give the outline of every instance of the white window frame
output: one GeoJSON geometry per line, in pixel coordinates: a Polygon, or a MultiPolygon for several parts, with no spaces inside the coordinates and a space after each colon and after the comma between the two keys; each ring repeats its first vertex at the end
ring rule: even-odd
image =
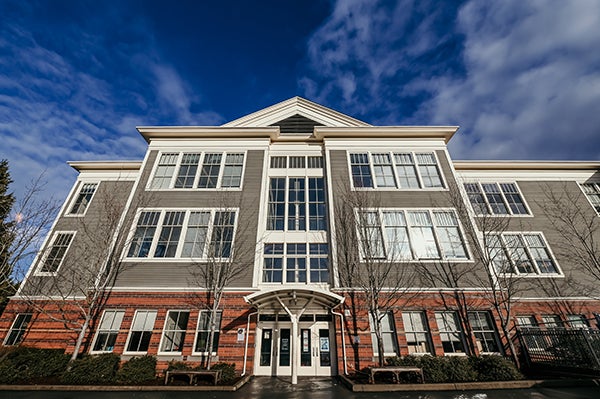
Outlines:
{"type": "MultiPolygon", "coordinates": [[[[196,345],[198,337],[201,331],[206,333],[210,336],[210,325],[208,330],[200,330],[200,322],[202,318],[202,314],[209,314],[212,312],[209,310],[200,310],[198,314],[198,318],[195,332],[193,345],[193,349],[192,355],[204,356],[208,355],[208,351],[196,351],[196,345]]],[[[218,350],[218,345],[221,340],[221,328],[223,317],[223,311],[218,309],[217,314],[220,314],[219,320],[219,324],[214,332],[219,334],[219,342],[217,342],[217,347],[213,347],[212,355],[216,357],[218,350]]]]}
{"type": "MultiPolygon", "coordinates": [[[[149,313],[154,313],[154,321],[151,331],[150,329],[151,337],[154,332],[154,328],[156,323],[156,319],[158,314],[157,310],[149,309],[137,309],[134,314],[131,324],[126,342],[124,348],[123,354],[141,355],[145,354],[149,351],[129,351],[128,348],[134,331],[133,329],[136,319],[141,312],[149,313]]],[[[142,330],[145,332],[149,330],[147,330],[142,330]]]]}
{"type": "Polygon", "coordinates": [[[240,191],[243,189],[245,173],[247,161],[247,150],[222,150],[218,149],[210,150],[205,149],[201,150],[196,150],[192,148],[186,151],[158,151],[152,170],[147,182],[146,187],[146,191],[213,191],[217,190],[224,191],[240,191]],[[200,154],[200,158],[194,179],[193,187],[187,188],[174,188],[183,157],[183,154],[200,154]],[[206,154],[217,154],[221,154],[221,159],[218,178],[216,187],[206,188],[201,188],[197,187],[206,154]],[[243,154],[244,159],[240,179],[240,187],[222,187],[222,182],[227,154],[243,154]],[[159,162],[163,153],[170,154],[177,154],[177,158],[173,173],[167,188],[153,188],[152,183],[159,165],[159,162]]]}
{"type": "Polygon", "coordinates": [[[598,216],[600,216],[600,209],[597,209],[593,202],[591,200],[587,193],[585,191],[583,187],[585,185],[589,185],[593,186],[596,191],[600,194],[600,183],[598,182],[586,182],[582,183],[579,183],[579,187],[585,197],[598,216]]]}
{"type": "Polygon", "coordinates": [[[275,285],[279,286],[284,285],[288,286],[293,285],[299,285],[303,286],[310,285],[328,286],[332,276],[331,261],[331,245],[326,242],[301,242],[284,241],[280,242],[270,242],[262,244],[262,269],[260,275],[260,285],[275,285]],[[310,261],[314,258],[324,258],[325,256],[318,254],[310,254],[310,244],[323,245],[327,245],[328,252],[326,257],[328,260],[328,274],[329,280],[326,282],[315,282],[311,281],[311,270],[310,261]],[[288,257],[300,258],[304,258],[306,262],[306,282],[299,282],[295,281],[289,282],[287,280],[287,271],[288,273],[287,263],[288,257]],[[282,282],[264,281],[265,263],[264,261],[266,257],[270,258],[279,257],[282,259],[282,282]],[[290,244],[302,244],[306,245],[306,254],[288,254],[288,248],[286,247],[290,244]],[[276,245],[279,244],[283,246],[283,254],[277,254],[273,255],[264,253],[264,247],[267,245],[276,245]]]}
{"type": "Polygon", "coordinates": [[[469,204],[470,208],[477,217],[532,217],[534,216],[517,182],[513,181],[466,181],[462,183],[461,189],[464,191],[466,200],[469,204]],[[492,212],[492,208],[484,190],[482,184],[494,184],[498,187],[499,193],[503,202],[509,213],[503,214],[497,214],[492,212]],[[513,212],[504,192],[501,187],[501,184],[512,184],[515,186],[527,213],[523,214],[518,214],[513,212]],[[469,194],[465,186],[467,184],[474,184],[478,186],[479,194],[482,195],[488,213],[480,213],[476,211],[468,196],[469,194]]]}
{"type": "Polygon", "coordinates": [[[116,345],[116,341],[121,331],[121,327],[124,319],[125,311],[121,309],[107,309],[103,311],[103,312],[95,332],[94,337],[92,344],[90,348],[90,354],[112,353],[116,345]],[[94,350],[98,337],[101,332],[105,332],[108,331],[108,334],[116,333],[118,335],[115,339],[115,344],[111,350],[94,350]],[[121,314],[121,321],[116,329],[105,330],[101,330],[100,328],[105,317],[108,312],[112,312],[116,314],[121,314]]]}
{"type": "Polygon", "coordinates": [[[184,262],[195,261],[202,262],[207,260],[226,262],[230,261],[235,249],[235,239],[237,232],[240,212],[239,208],[138,208],[128,236],[128,244],[124,249],[122,256],[122,260],[126,261],[145,262],[157,261],[162,262],[166,261],[171,262],[184,262]],[[212,259],[208,257],[208,251],[211,243],[215,220],[217,212],[229,212],[235,214],[235,220],[233,228],[231,247],[231,254],[229,258],[216,258],[212,259]],[[189,225],[190,214],[194,212],[206,212],[210,213],[210,218],[202,257],[182,257],[181,255],[189,225]],[[165,217],[168,212],[185,212],[181,232],[174,257],[155,257],[155,253],[165,217]],[[156,227],[148,253],[148,257],[140,257],[128,256],[129,251],[132,244],[140,216],[144,212],[160,212],[156,227]]]}
{"type": "Polygon", "coordinates": [[[435,150],[399,150],[391,151],[387,148],[380,151],[374,150],[357,151],[359,150],[346,150],[346,160],[351,190],[362,191],[419,191],[423,190],[428,191],[448,191],[448,185],[441,167],[438,155],[435,150]],[[397,165],[394,154],[403,154],[411,153],[415,170],[416,177],[418,181],[419,187],[399,187],[399,179],[397,169],[397,165]],[[367,154],[373,187],[355,187],[352,175],[352,171],[351,154],[367,154]],[[425,187],[423,181],[416,156],[418,154],[429,154],[433,155],[442,186],[443,187],[425,187]],[[395,186],[391,186],[377,187],[376,178],[374,167],[373,154],[386,154],[390,156],[392,170],[395,186]]]}
{"type": "Polygon", "coordinates": [[[27,333],[28,327],[31,322],[33,318],[33,314],[29,312],[22,313],[18,313],[15,317],[12,324],[5,337],[3,343],[4,346],[18,346],[22,342],[25,335],[27,333]],[[29,321],[25,324],[24,328],[22,322],[17,330],[16,328],[16,324],[20,316],[26,317],[29,316],[29,321]],[[13,331],[20,331],[16,341],[11,344],[8,344],[8,341],[11,336],[13,331]]]}
{"type": "MultiPolygon", "coordinates": [[[[513,271],[512,273],[504,273],[500,272],[499,274],[503,275],[514,274],[520,277],[535,278],[553,278],[560,277],[564,278],[564,274],[553,253],[543,233],[539,231],[508,231],[500,233],[491,233],[490,236],[498,235],[504,255],[508,259],[513,271]],[[556,273],[544,273],[540,272],[539,268],[531,252],[528,242],[522,237],[526,235],[536,235],[540,236],[550,257],[550,259],[554,264],[557,271],[556,273]],[[528,258],[532,263],[535,273],[523,273],[519,271],[510,255],[510,249],[507,244],[505,235],[518,235],[524,244],[525,251],[528,258]]],[[[490,267],[495,267],[492,260],[490,267]]]]}
{"type": "MultiPolygon", "coordinates": [[[[165,315],[164,322],[161,334],[161,338],[159,344],[158,351],[158,355],[181,355],[183,351],[162,351],[163,345],[165,338],[166,329],[167,325],[168,317],[171,312],[183,312],[188,313],[188,320],[186,324],[186,329],[184,330],[183,341],[184,344],[181,346],[183,347],[185,343],[185,338],[187,334],[190,315],[191,313],[189,309],[168,309],[165,315]]],[[[169,330],[172,331],[181,331],[179,330],[169,330]]]]}
{"type": "MultiPolygon", "coordinates": [[[[444,260],[470,263],[474,262],[472,257],[467,238],[464,232],[464,229],[455,209],[453,208],[370,208],[360,209],[354,208],[355,218],[359,219],[359,211],[377,213],[379,225],[383,239],[384,251],[384,256],[380,259],[384,259],[401,263],[413,262],[417,261],[422,262],[435,262],[440,260],[444,260]],[[385,232],[384,212],[401,212],[404,214],[411,255],[411,259],[390,259],[387,248],[388,244],[385,232]],[[414,242],[410,231],[411,225],[408,220],[408,212],[427,212],[432,222],[433,235],[440,258],[418,258],[414,242]],[[435,212],[451,212],[456,219],[460,237],[464,247],[465,253],[465,258],[446,257],[441,246],[437,229],[444,226],[437,226],[434,215],[435,212]]],[[[361,244],[359,248],[362,262],[366,260],[363,247],[361,244]]],[[[359,242],[361,238],[360,231],[356,231],[359,242]]]]}
{"type": "Polygon", "coordinates": [[[100,181],[85,181],[81,180],[83,181],[79,181],[78,186],[76,193],[71,200],[68,207],[64,214],[65,217],[81,217],[85,216],[95,196],[98,191],[100,185],[100,181]],[[82,213],[73,213],[73,209],[85,185],[95,185],[94,191],[91,196],[84,209],[82,213]]]}
{"type": "MultiPolygon", "coordinates": [[[[396,322],[394,313],[391,311],[387,311],[381,320],[382,328],[382,332],[381,330],[383,340],[382,344],[384,351],[383,357],[394,357],[400,355],[400,346],[398,340],[398,336],[396,322]],[[385,343],[384,334],[390,335],[392,340],[391,342],[394,350],[393,352],[386,352],[386,350],[385,343]],[[389,331],[384,326],[386,321],[390,327],[391,331],[389,331]]],[[[377,340],[375,333],[374,325],[375,321],[369,312],[369,325],[371,336],[373,355],[376,356],[379,356],[377,340]]]]}
{"type": "Polygon", "coordinates": [[[60,270],[69,251],[75,239],[77,232],[75,231],[62,230],[60,231],[55,231],[53,234],[49,244],[46,247],[43,252],[43,256],[41,256],[36,267],[35,276],[53,276],[57,275],[60,270]],[[60,234],[72,234],[72,237],[55,271],[52,272],[42,271],[42,269],[53,247],[55,242],[60,234]]]}
{"type": "Polygon", "coordinates": [[[431,332],[428,321],[425,311],[403,311],[402,316],[404,331],[405,338],[407,342],[407,349],[409,349],[409,355],[417,356],[426,355],[434,355],[434,349],[432,339],[431,332]],[[413,346],[416,348],[422,347],[421,348],[426,350],[422,352],[410,352],[411,345],[408,344],[409,340],[407,335],[412,334],[416,337],[420,335],[424,335],[425,339],[421,342],[420,346],[413,346]],[[424,324],[424,330],[413,330],[412,327],[412,315],[418,315],[420,319],[424,324]],[[410,330],[407,328],[407,323],[405,317],[411,321],[409,324],[411,329],[410,330]],[[424,343],[426,348],[422,348],[424,343]]]}

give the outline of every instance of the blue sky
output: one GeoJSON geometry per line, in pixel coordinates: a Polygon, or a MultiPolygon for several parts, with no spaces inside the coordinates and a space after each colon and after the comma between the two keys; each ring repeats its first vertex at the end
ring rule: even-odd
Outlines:
{"type": "Polygon", "coordinates": [[[596,0],[410,1],[261,1],[214,2],[196,1],[59,1],[0,1],[0,157],[9,159],[17,195],[28,181],[45,171],[49,193],[63,199],[77,174],[64,163],[69,160],[142,159],[146,145],[135,129],[135,125],[218,125],[296,95],[304,97],[376,125],[461,125],[449,148],[454,159],[600,159],[600,2],[596,0]]]}

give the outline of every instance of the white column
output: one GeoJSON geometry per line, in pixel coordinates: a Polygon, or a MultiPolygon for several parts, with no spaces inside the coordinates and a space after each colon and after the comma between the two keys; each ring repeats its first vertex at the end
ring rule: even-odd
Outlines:
{"type": "Polygon", "coordinates": [[[298,381],[299,355],[299,350],[300,346],[299,342],[298,323],[298,316],[294,314],[295,315],[291,315],[292,328],[291,335],[291,367],[292,379],[291,383],[295,385],[298,381]]]}

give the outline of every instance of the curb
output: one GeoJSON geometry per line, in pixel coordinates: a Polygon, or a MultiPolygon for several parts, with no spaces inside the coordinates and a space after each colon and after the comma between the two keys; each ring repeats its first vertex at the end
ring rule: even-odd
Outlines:
{"type": "Polygon", "coordinates": [[[404,384],[357,384],[353,382],[345,376],[341,375],[339,377],[342,383],[353,392],[384,392],[407,391],[454,391],[477,390],[527,389],[537,387],[547,387],[600,386],[600,379],[574,379],[552,380],[529,380],[507,381],[483,382],[453,383],[446,383],[404,384]]]}
{"type": "Polygon", "coordinates": [[[200,386],[110,386],[82,385],[78,386],[74,385],[0,385],[0,391],[95,391],[99,392],[106,391],[110,392],[147,391],[210,391],[233,392],[239,389],[250,380],[251,375],[246,375],[233,385],[221,386],[208,386],[204,385],[200,386]]]}

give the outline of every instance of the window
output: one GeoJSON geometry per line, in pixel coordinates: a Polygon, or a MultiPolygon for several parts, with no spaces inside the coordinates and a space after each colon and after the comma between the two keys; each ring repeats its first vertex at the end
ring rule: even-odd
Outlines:
{"type": "Polygon", "coordinates": [[[152,334],[157,313],[156,311],[136,311],[132,324],[128,341],[127,352],[147,352],[152,334]]]}
{"type": "Polygon", "coordinates": [[[364,258],[395,260],[400,261],[435,259],[468,259],[465,243],[454,211],[448,210],[403,210],[381,209],[361,211],[357,214],[359,229],[358,235],[361,243],[361,251],[364,258]]]}
{"type": "Polygon", "coordinates": [[[69,213],[72,215],[80,215],[84,214],[91,199],[97,187],[98,183],[86,183],[83,184],[75,201],[69,213]]]}
{"type": "Polygon", "coordinates": [[[285,244],[279,243],[269,243],[264,246],[263,282],[268,283],[329,283],[328,244],[321,243],[289,243],[285,244]]]}
{"type": "Polygon", "coordinates": [[[323,157],[321,156],[308,156],[307,159],[307,167],[311,169],[319,169],[323,168],[323,157]]]}
{"type": "Polygon", "coordinates": [[[534,316],[517,316],[516,319],[517,323],[519,327],[538,327],[537,322],[534,316]]]}
{"type": "Polygon", "coordinates": [[[298,169],[307,167],[305,165],[305,157],[303,156],[290,156],[289,159],[289,168],[298,169]]]}
{"type": "MultiPolygon", "coordinates": [[[[208,342],[211,326],[210,328],[211,311],[200,311],[197,329],[196,339],[194,349],[194,353],[208,353],[208,342]]],[[[222,315],[222,311],[218,311],[215,316],[214,324],[215,328],[212,346],[212,353],[216,354],[219,342],[222,315]]]]}
{"type": "Polygon", "coordinates": [[[71,243],[75,233],[56,233],[49,249],[38,272],[45,273],[55,273],[60,266],[71,243]]]}
{"type": "Polygon", "coordinates": [[[444,186],[436,157],[433,152],[423,153],[395,153],[384,152],[380,153],[349,153],[351,177],[354,188],[389,188],[408,189],[431,188],[443,188],[444,186]]]}
{"type": "Polygon", "coordinates": [[[600,183],[586,183],[581,185],[582,188],[588,199],[597,212],[600,213],[600,183]]]}
{"type": "Polygon", "coordinates": [[[99,325],[94,342],[93,348],[92,352],[111,352],[113,351],[116,340],[124,315],[124,311],[106,310],[104,312],[99,325]]]}
{"type": "Polygon", "coordinates": [[[580,329],[588,329],[589,327],[588,321],[584,315],[576,314],[568,314],[567,317],[568,322],[570,326],[570,327],[580,329]]]}
{"type": "Polygon", "coordinates": [[[27,330],[27,327],[31,320],[33,314],[27,313],[22,313],[17,315],[5,339],[4,344],[5,346],[9,346],[18,345],[22,340],[27,330]]]}
{"type": "Polygon", "coordinates": [[[465,183],[464,186],[473,209],[476,214],[481,215],[527,215],[529,212],[520,193],[516,183],[465,183]]]}
{"type": "Polygon", "coordinates": [[[458,353],[465,353],[464,334],[460,325],[458,316],[456,312],[436,312],[435,315],[436,322],[439,330],[440,338],[442,342],[443,349],[445,354],[458,353]]]}
{"type": "Polygon", "coordinates": [[[431,349],[430,336],[426,318],[424,312],[403,312],[402,316],[409,354],[417,354],[432,353],[431,349]]]}
{"type": "Polygon", "coordinates": [[[321,156],[277,156],[270,156],[270,169],[284,169],[288,168],[288,158],[289,160],[289,168],[298,169],[302,169],[306,168],[313,169],[321,169],[323,166],[323,157],[321,156]]]}
{"type": "Polygon", "coordinates": [[[287,168],[287,157],[285,156],[271,156],[270,161],[270,167],[276,169],[283,169],[287,168]]]}
{"type": "Polygon", "coordinates": [[[326,230],[326,210],[324,184],[324,179],[320,177],[291,177],[287,178],[275,177],[270,179],[269,188],[267,223],[267,230],[308,231],[319,231],[326,230]]]}
{"type": "MultiPolygon", "coordinates": [[[[384,314],[380,314],[381,320],[381,331],[384,356],[396,356],[399,354],[398,347],[394,316],[392,312],[389,312],[384,314]]],[[[371,314],[369,314],[373,352],[376,357],[379,353],[373,318],[371,314]]]]}
{"type": "Polygon", "coordinates": [[[163,332],[162,340],[160,348],[160,352],[181,352],[183,347],[184,341],[189,315],[189,311],[168,311],[163,332]]]}
{"type": "Polygon", "coordinates": [[[559,328],[563,326],[563,323],[561,319],[558,315],[542,315],[541,318],[544,326],[548,329],[559,328]]]}
{"type": "Polygon", "coordinates": [[[476,342],[477,347],[480,353],[500,353],[500,348],[498,338],[492,320],[490,313],[485,311],[480,311],[478,312],[469,312],[468,314],[469,320],[476,342]]]}
{"type": "Polygon", "coordinates": [[[199,259],[218,258],[230,258],[233,248],[233,239],[237,215],[237,211],[225,211],[213,209],[211,210],[196,210],[144,211],[140,213],[127,256],[131,258],[195,258],[199,259]]]}
{"type": "Polygon", "coordinates": [[[150,184],[150,189],[167,189],[171,188],[186,189],[193,189],[240,188],[245,156],[245,153],[219,153],[163,153],[158,160],[157,166],[150,184]]]}
{"type": "MultiPolygon", "coordinates": [[[[547,346],[545,337],[537,335],[532,335],[526,334],[522,336],[528,349],[537,350],[544,350],[547,346]]],[[[529,315],[525,316],[516,316],[517,325],[524,331],[531,330],[531,329],[538,330],[538,324],[534,315],[529,315]]]]}
{"type": "Polygon", "coordinates": [[[511,273],[536,275],[555,274],[559,273],[557,266],[551,255],[549,250],[541,234],[537,233],[505,233],[500,235],[494,235],[487,237],[487,244],[490,249],[490,257],[497,271],[501,273],[511,273]]]}

